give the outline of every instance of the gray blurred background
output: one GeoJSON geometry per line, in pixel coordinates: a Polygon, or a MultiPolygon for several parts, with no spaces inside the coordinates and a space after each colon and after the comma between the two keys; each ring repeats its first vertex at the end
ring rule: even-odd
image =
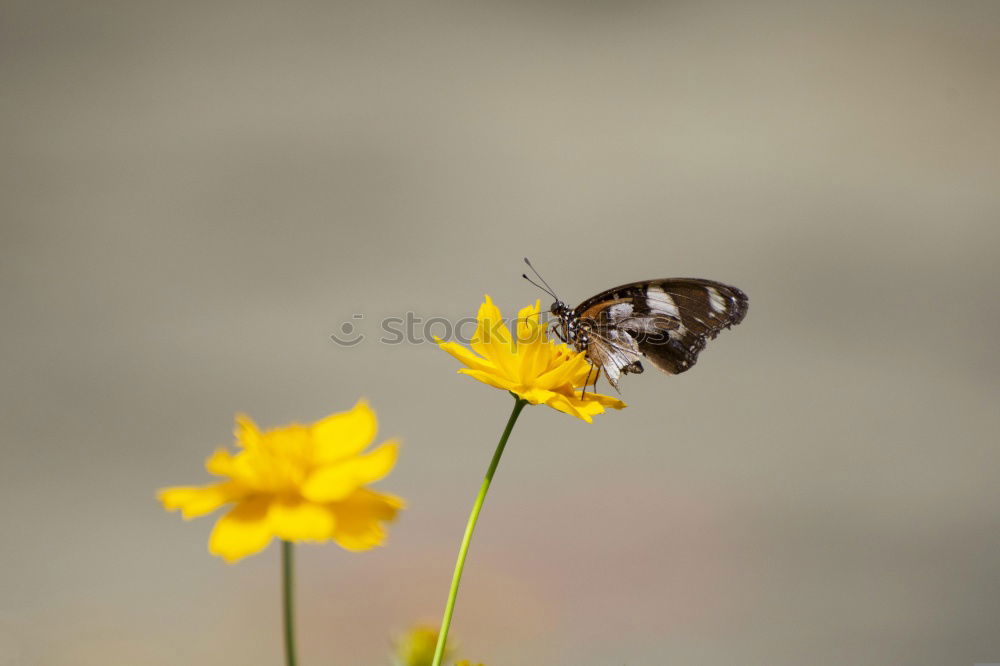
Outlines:
{"type": "Polygon", "coordinates": [[[692,372],[676,378],[649,371],[622,384],[628,407],[588,425],[543,407],[528,409],[514,432],[475,539],[453,630],[465,656],[500,665],[939,665],[1000,661],[1000,361],[996,349],[1000,246],[1000,2],[591,2],[144,3],[3,2],[0,22],[3,354],[0,579],[0,665],[278,665],[280,657],[276,548],[230,567],[205,552],[213,517],[186,523],[156,505],[156,487],[208,481],[201,462],[213,448],[230,442],[232,415],[244,410],[265,426],[315,419],[368,395],[379,414],[383,436],[406,441],[397,471],[378,486],[409,501],[385,548],[357,556],[331,545],[300,548],[302,663],[385,665],[390,638],[417,621],[438,621],[467,512],[510,407],[508,396],[454,373],[458,364],[431,345],[382,346],[377,321],[391,315],[468,317],[488,292],[508,314],[541,295],[518,277],[527,254],[568,302],[627,281],[688,274],[737,284],[752,297],[748,319],[713,343],[692,372]],[[329,339],[356,312],[369,339],[348,349],[329,339]]]}

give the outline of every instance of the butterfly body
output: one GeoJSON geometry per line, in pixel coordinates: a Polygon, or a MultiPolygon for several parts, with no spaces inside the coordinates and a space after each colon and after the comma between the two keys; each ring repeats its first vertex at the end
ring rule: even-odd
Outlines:
{"type": "Polygon", "coordinates": [[[723,330],[740,323],[747,312],[748,298],[740,289],[714,281],[694,278],[668,278],[632,283],[609,289],[586,300],[575,308],[557,300],[550,309],[558,319],[557,332],[562,339],[587,354],[588,360],[603,373],[617,390],[621,374],[640,374],[644,369],[639,359],[648,359],[655,367],[670,374],[678,374],[691,368],[709,340],[713,339],[723,330]]]}

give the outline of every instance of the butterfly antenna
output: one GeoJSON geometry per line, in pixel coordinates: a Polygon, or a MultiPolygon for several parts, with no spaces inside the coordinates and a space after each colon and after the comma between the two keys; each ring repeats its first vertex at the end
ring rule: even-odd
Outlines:
{"type": "Polygon", "coordinates": [[[522,274],[525,279],[547,292],[557,300],[560,300],[553,290],[535,268],[531,263],[527,257],[525,257],[524,261],[545,287],[543,287],[529,278],[526,274],[522,274]]]}
{"type": "Polygon", "coordinates": [[[522,277],[535,286],[540,289],[544,291],[558,301],[559,300],[552,291],[544,287],[533,280],[528,276],[526,274],[522,274],[522,277]]]}

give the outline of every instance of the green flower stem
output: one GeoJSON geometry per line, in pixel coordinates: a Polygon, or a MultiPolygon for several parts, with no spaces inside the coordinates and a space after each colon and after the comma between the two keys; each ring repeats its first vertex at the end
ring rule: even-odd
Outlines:
{"type": "Polygon", "coordinates": [[[282,585],[283,619],[283,630],[286,666],[296,666],[297,662],[296,655],[294,617],[294,560],[293,543],[282,540],[281,545],[282,585]]]}
{"type": "Polygon", "coordinates": [[[493,456],[472,508],[460,548],[440,629],[433,659],[432,666],[440,666],[443,658],[460,582],[471,540],[482,506],[510,434],[519,415],[527,401],[515,396],[515,404],[493,456]]]}

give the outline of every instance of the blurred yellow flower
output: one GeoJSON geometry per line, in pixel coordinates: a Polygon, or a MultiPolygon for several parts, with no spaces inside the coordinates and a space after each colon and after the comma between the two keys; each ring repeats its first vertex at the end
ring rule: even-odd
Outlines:
{"type": "Polygon", "coordinates": [[[291,542],[333,540],[347,550],[362,551],[382,544],[386,536],[382,522],[392,521],[404,504],[400,498],[370,490],[364,486],[387,476],[397,459],[398,442],[392,439],[364,454],[363,450],[373,441],[377,428],[376,414],[363,399],[348,411],[334,414],[310,425],[294,424],[263,432],[245,415],[237,415],[234,434],[239,451],[234,454],[219,448],[204,464],[209,473],[227,480],[204,486],[186,486],[161,489],[157,495],[165,510],[180,509],[185,520],[204,515],[230,503],[235,505],[217,521],[209,540],[209,551],[231,562],[263,550],[274,537],[291,542]]]}
{"type": "MultiPolygon", "coordinates": [[[[409,631],[395,644],[395,666],[431,666],[438,637],[438,627],[422,626],[416,626],[409,631]]],[[[449,645],[445,650],[446,655],[450,654],[451,650],[449,645]]]]}
{"type": "Polygon", "coordinates": [[[622,401],[609,396],[575,390],[585,384],[589,374],[597,378],[583,352],[576,352],[564,344],[558,344],[548,338],[540,321],[540,301],[519,311],[515,340],[504,324],[499,310],[487,295],[478,312],[478,325],[471,342],[471,350],[453,342],[437,341],[441,348],[467,366],[459,371],[491,386],[511,392],[532,404],[543,404],[592,423],[592,416],[603,413],[606,407],[620,409],[626,406],[622,401]]]}
{"type": "MultiPolygon", "coordinates": [[[[438,628],[429,626],[416,626],[406,633],[395,643],[394,666],[431,666],[438,637],[438,628]]],[[[474,664],[468,660],[461,660],[454,666],[485,666],[480,663],[474,664]]],[[[444,659],[449,659],[453,651],[449,640],[444,653],[444,659]]]]}

